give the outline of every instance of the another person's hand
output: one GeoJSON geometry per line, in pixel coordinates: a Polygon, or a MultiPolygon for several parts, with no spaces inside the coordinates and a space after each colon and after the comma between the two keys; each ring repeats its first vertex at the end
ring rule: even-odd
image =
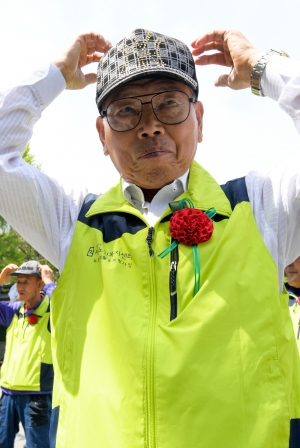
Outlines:
{"type": "Polygon", "coordinates": [[[0,274],[0,285],[2,285],[5,283],[10,281],[12,277],[11,278],[10,273],[18,269],[18,266],[15,264],[11,263],[3,268],[0,274]]]}
{"type": "Polygon", "coordinates": [[[195,64],[200,65],[204,65],[213,64],[231,67],[230,73],[219,76],[215,81],[215,86],[227,86],[236,90],[246,88],[250,86],[250,79],[252,70],[254,66],[263,53],[252,45],[239,31],[231,30],[214,30],[194,40],[191,44],[193,48],[192,53],[195,57],[195,64]],[[205,55],[205,51],[217,50],[216,53],[205,55]]]}
{"type": "Polygon", "coordinates": [[[61,71],[66,81],[66,88],[72,90],[85,88],[88,85],[96,82],[97,78],[96,73],[83,74],[81,68],[93,62],[99,62],[103,53],[107,52],[112,47],[111,43],[99,34],[91,32],[92,33],[85,33],[78,36],[70,43],[69,47],[58,59],[53,62],[61,71]]]}
{"type": "Polygon", "coordinates": [[[41,277],[45,285],[52,282],[53,272],[51,268],[47,265],[41,265],[40,264],[39,269],[41,272],[41,277]]]}

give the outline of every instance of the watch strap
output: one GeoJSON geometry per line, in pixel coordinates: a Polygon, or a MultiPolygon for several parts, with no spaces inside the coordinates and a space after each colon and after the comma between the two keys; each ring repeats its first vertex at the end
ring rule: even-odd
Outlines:
{"type": "Polygon", "coordinates": [[[270,49],[257,61],[253,68],[250,79],[250,84],[252,93],[258,96],[265,96],[263,93],[261,83],[261,79],[266,66],[272,56],[276,55],[279,56],[289,57],[287,53],[281,50],[270,49]]]}

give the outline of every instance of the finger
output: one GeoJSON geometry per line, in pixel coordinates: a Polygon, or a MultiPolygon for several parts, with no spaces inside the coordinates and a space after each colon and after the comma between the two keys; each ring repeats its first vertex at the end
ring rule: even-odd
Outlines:
{"type": "Polygon", "coordinates": [[[207,51],[215,50],[222,51],[224,50],[223,44],[214,41],[198,47],[194,49],[191,51],[194,56],[197,56],[207,51]]]}
{"type": "Polygon", "coordinates": [[[85,33],[80,35],[78,38],[81,42],[89,48],[93,47],[94,45],[95,51],[104,52],[108,51],[112,46],[112,44],[100,34],[93,32],[89,32],[91,33],[85,33]]]}
{"type": "Polygon", "coordinates": [[[94,62],[99,62],[101,60],[102,56],[99,52],[96,52],[90,55],[87,55],[85,64],[87,65],[94,62]]]}
{"type": "Polygon", "coordinates": [[[226,33],[226,30],[220,29],[222,30],[214,30],[198,37],[190,45],[194,48],[200,47],[209,43],[210,42],[223,42],[224,38],[224,34],[226,33]]]}
{"type": "Polygon", "coordinates": [[[224,66],[231,66],[231,63],[227,62],[225,56],[226,55],[223,52],[217,53],[210,55],[204,55],[194,59],[196,65],[210,65],[212,64],[224,66]]]}
{"type": "Polygon", "coordinates": [[[214,85],[218,87],[227,87],[229,86],[228,82],[229,76],[228,74],[225,74],[221,75],[215,80],[214,85]]]}

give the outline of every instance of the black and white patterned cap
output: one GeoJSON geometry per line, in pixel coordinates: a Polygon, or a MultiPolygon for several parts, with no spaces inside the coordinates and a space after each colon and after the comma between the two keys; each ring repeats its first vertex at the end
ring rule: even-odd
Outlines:
{"type": "Polygon", "coordinates": [[[136,29],[128,36],[123,39],[103,56],[98,65],[96,103],[99,111],[103,102],[110,92],[117,87],[133,79],[156,75],[160,75],[166,77],[174,78],[187,84],[195,91],[196,96],[198,96],[198,84],[194,61],[191,53],[186,44],[174,38],[144,29],[136,29]]]}

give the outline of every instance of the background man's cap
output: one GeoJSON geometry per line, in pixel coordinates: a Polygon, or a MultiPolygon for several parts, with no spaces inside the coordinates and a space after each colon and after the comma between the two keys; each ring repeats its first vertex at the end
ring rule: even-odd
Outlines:
{"type": "Polygon", "coordinates": [[[17,270],[9,274],[12,275],[12,276],[22,274],[41,277],[41,271],[37,268],[42,265],[36,261],[32,260],[22,264],[17,270]]]}
{"type": "Polygon", "coordinates": [[[198,84],[195,66],[192,54],[186,44],[174,38],[144,29],[136,29],[128,36],[123,39],[103,56],[98,65],[96,103],[99,111],[104,100],[111,91],[122,84],[134,79],[155,76],[170,77],[178,80],[190,86],[198,97],[198,84]]]}

